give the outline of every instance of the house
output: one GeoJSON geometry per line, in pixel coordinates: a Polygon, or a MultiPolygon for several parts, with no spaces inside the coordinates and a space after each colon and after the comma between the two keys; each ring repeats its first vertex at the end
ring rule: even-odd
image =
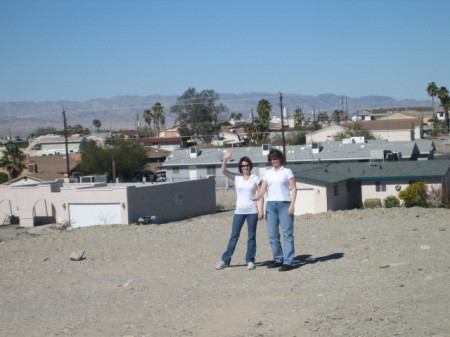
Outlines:
{"type": "MultiPolygon", "coordinates": [[[[44,136],[40,136],[30,140],[27,150],[30,155],[46,156],[66,154],[66,139],[64,136],[48,134],[44,136]]],[[[82,142],[85,137],[81,135],[74,135],[67,137],[67,145],[69,153],[74,153],[79,152],[81,142],[82,142]]]]}
{"type": "MultiPolygon", "coordinates": [[[[302,164],[317,163],[362,162],[396,160],[417,160],[421,157],[433,158],[433,144],[431,140],[422,140],[421,146],[422,152],[420,152],[416,141],[392,142],[378,140],[359,143],[346,141],[334,142],[314,143],[306,145],[298,145],[286,146],[286,157],[288,164],[302,164]]],[[[163,165],[166,171],[167,181],[175,181],[194,180],[212,175],[216,176],[216,185],[229,187],[229,181],[221,172],[222,153],[230,148],[201,148],[196,146],[186,149],[174,150],[167,158],[163,165]]],[[[282,147],[266,144],[259,147],[236,147],[227,167],[238,173],[237,165],[240,157],[247,156],[252,160],[254,165],[253,172],[260,176],[264,175],[266,168],[270,166],[267,160],[267,155],[272,147],[283,151],[282,147]]]]}
{"type": "Polygon", "coordinates": [[[296,215],[350,209],[360,207],[367,200],[377,200],[381,203],[388,196],[398,196],[399,192],[414,182],[422,181],[426,183],[429,192],[440,194],[445,200],[450,200],[450,160],[442,161],[429,160],[431,161],[398,161],[354,163],[325,163],[306,165],[294,165],[290,168],[294,171],[296,178],[297,190],[296,215]]]}
{"type": "MultiPolygon", "coordinates": [[[[14,186],[26,184],[33,182],[45,182],[54,181],[58,179],[67,179],[67,161],[65,156],[37,156],[33,157],[27,156],[26,171],[24,171],[23,175],[15,179],[6,182],[5,185],[14,186]]],[[[77,171],[78,164],[81,162],[81,153],[74,153],[69,155],[69,161],[68,161],[70,173],[77,171]]]]}
{"type": "Polygon", "coordinates": [[[68,183],[61,179],[51,182],[35,182],[19,185],[0,185],[0,214],[2,222],[11,218],[18,219],[22,227],[31,227],[45,224],[60,223],[69,223],[74,227],[81,227],[94,225],[123,224],[137,223],[140,217],[152,216],[158,224],[210,213],[216,212],[215,185],[214,178],[173,183],[144,184],[68,183]]]}
{"type": "Polygon", "coordinates": [[[140,138],[139,141],[144,147],[152,147],[161,148],[169,151],[173,151],[175,149],[179,149],[186,148],[189,137],[160,137],[156,138],[140,138]]]}
{"type": "Polygon", "coordinates": [[[174,125],[174,126],[161,130],[158,136],[161,137],[179,137],[181,136],[178,131],[179,127],[179,125],[174,125]]]}
{"type": "Polygon", "coordinates": [[[146,148],[148,160],[146,167],[149,171],[153,172],[157,172],[158,170],[162,170],[163,168],[162,164],[170,154],[172,152],[162,149],[155,148],[151,147],[147,147],[149,148],[146,148]]]}
{"type": "Polygon", "coordinates": [[[235,146],[240,146],[244,143],[243,136],[241,139],[241,135],[237,132],[232,132],[233,129],[229,131],[223,130],[222,130],[217,137],[213,139],[212,144],[218,146],[230,145],[235,146]]]}
{"type": "Polygon", "coordinates": [[[111,134],[107,132],[104,132],[100,133],[94,133],[90,135],[85,137],[87,141],[92,140],[96,142],[98,146],[104,147],[106,143],[107,140],[111,138],[111,134]]]}
{"type": "Polygon", "coordinates": [[[390,141],[410,141],[418,139],[423,139],[423,123],[422,119],[415,118],[411,119],[394,119],[384,118],[386,119],[381,119],[369,121],[363,121],[347,123],[341,123],[341,127],[349,128],[353,127],[357,124],[371,132],[376,138],[383,139],[390,141]]]}
{"type": "Polygon", "coordinates": [[[339,133],[345,132],[345,128],[341,125],[333,124],[333,125],[326,127],[310,133],[306,134],[306,143],[321,142],[334,141],[334,136],[339,133]]]}

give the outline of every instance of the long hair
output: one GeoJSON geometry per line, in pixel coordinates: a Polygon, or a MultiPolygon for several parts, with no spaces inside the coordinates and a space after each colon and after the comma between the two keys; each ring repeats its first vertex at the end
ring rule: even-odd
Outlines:
{"type": "Polygon", "coordinates": [[[239,161],[238,168],[240,173],[242,174],[242,166],[241,168],[242,162],[246,161],[245,162],[249,163],[250,167],[250,171],[252,170],[253,166],[253,164],[250,158],[246,156],[242,157],[241,157],[239,161]]]}

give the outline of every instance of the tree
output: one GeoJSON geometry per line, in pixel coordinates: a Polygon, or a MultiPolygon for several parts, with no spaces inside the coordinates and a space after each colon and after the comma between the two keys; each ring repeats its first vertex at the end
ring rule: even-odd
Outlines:
{"type": "Polygon", "coordinates": [[[233,113],[230,114],[229,121],[233,120],[238,121],[242,119],[242,113],[237,113],[237,114],[233,112],[233,113]]]}
{"type": "Polygon", "coordinates": [[[338,124],[340,124],[341,121],[345,119],[345,112],[342,110],[334,110],[334,111],[331,117],[334,122],[338,124]]]}
{"type": "Polygon", "coordinates": [[[99,132],[99,128],[101,127],[102,123],[101,124],[100,120],[96,119],[93,120],[93,125],[96,129],[97,132],[99,132]]]}
{"type": "Polygon", "coordinates": [[[321,112],[319,113],[317,118],[318,122],[325,123],[327,123],[329,121],[329,117],[327,112],[321,112]]]}
{"type": "Polygon", "coordinates": [[[428,207],[428,195],[426,186],[424,182],[417,182],[410,185],[404,190],[400,191],[399,195],[398,195],[400,199],[404,201],[404,206],[408,208],[416,206],[421,207],[428,207]]]}
{"type": "Polygon", "coordinates": [[[364,137],[366,141],[367,140],[373,140],[377,138],[368,130],[362,127],[360,123],[355,123],[352,127],[348,127],[345,131],[337,133],[333,137],[335,141],[341,141],[341,140],[353,137],[364,137]]]}
{"type": "Polygon", "coordinates": [[[447,129],[447,133],[449,133],[450,131],[449,115],[450,103],[449,90],[445,87],[440,87],[437,91],[437,95],[440,100],[442,108],[443,108],[445,116],[445,122],[447,129]]]}
{"type": "Polygon", "coordinates": [[[433,113],[434,124],[435,126],[436,116],[434,102],[434,97],[438,96],[437,95],[438,88],[435,82],[430,82],[427,87],[426,90],[428,94],[432,99],[433,113]]]}
{"type": "Polygon", "coordinates": [[[295,125],[297,126],[302,125],[305,119],[305,115],[302,113],[302,109],[298,106],[294,111],[294,117],[295,125]]]}
{"type": "Polygon", "coordinates": [[[117,176],[123,180],[128,180],[137,174],[143,171],[147,162],[147,154],[144,148],[137,142],[133,140],[121,140],[115,141],[114,145],[106,148],[102,148],[97,145],[95,141],[90,140],[85,144],[80,165],[80,169],[87,174],[107,174],[110,179],[113,177],[113,160],[114,162],[117,176]]]}
{"type": "Polygon", "coordinates": [[[5,168],[8,174],[11,179],[17,178],[20,174],[25,168],[24,162],[26,158],[25,154],[21,151],[18,145],[12,142],[7,142],[5,151],[3,149],[3,156],[0,160],[0,167],[5,168]]]}
{"type": "Polygon", "coordinates": [[[218,122],[223,112],[227,112],[228,108],[222,104],[216,104],[220,97],[220,96],[212,90],[204,90],[198,93],[195,88],[188,88],[177,100],[176,104],[170,108],[170,112],[177,115],[176,121],[179,125],[179,133],[183,136],[192,136],[203,142],[210,143],[215,134],[217,134],[219,130],[218,122]]]}
{"type": "Polygon", "coordinates": [[[33,138],[38,137],[42,135],[53,134],[58,134],[61,132],[58,132],[56,128],[52,127],[38,127],[35,131],[30,134],[30,137],[33,138]]]}
{"type": "Polygon", "coordinates": [[[163,120],[165,123],[164,110],[164,109],[161,103],[157,102],[152,106],[153,116],[153,120],[155,128],[156,136],[159,137],[160,131],[160,127],[163,120]]]}
{"type": "Polygon", "coordinates": [[[150,109],[149,111],[148,109],[144,111],[143,116],[144,120],[147,125],[148,138],[149,137],[151,137],[151,123],[153,118],[153,114],[150,109]]]}

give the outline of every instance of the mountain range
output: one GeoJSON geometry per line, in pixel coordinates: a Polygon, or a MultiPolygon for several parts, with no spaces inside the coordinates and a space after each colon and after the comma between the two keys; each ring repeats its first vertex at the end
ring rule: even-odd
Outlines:
{"type": "MultiPolygon", "coordinates": [[[[174,124],[176,116],[169,112],[171,106],[176,103],[178,96],[172,95],[157,95],[139,96],[126,95],[107,98],[92,99],[80,102],[74,101],[17,102],[0,102],[0,137],[13,136],[25,137],[39,127],[54,127],[59,130],[63,130],[63,119],[62,110],[66,111],[67,125],[81,124],[85,128],[93,128],[92,123],[94,119],[100,120],[102,124],[101,129],[113,130],[122,129],[135,129],[139,118],[141,127],[145,124],[142,117],[143,111],[152,107],[156,102],[160,102],[164,108],[166,119],[166,127],[174,124]]],[[[345,97],[333,94],[321,94],[316,96],[292,94],[283,94],[283,105],[291,116],[296,108],[300,107],[305,115],[312,116],[314,110],[316,114],[327,111],[329,115],[335,110],[348,110],[350,116],[360,109],[383,107],[431,106],[431,101],[421,101],[410,99],[399,100],[386,96],[364,96],[357,98],[345,97]]],[[[272,105],[272,115],[280,115],[280,99],[278,93],[260,93],[220,94],[220,102],[229,108],[229,112],[223,117],[227,118],[231,112],[241,113],[244,119],[250,118],[252,110],[255,116],[258,102],[262,99],[268,100],[272,105]]]]}

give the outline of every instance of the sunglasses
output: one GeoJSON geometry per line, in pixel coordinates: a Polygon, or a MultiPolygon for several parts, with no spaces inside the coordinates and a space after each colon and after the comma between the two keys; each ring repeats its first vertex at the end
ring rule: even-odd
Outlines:
{"type": "Polygon", "coordinates": [[[246,164],[248,165],[243,164],[245,165],[241,165],[241,167],[250,167],[250,165],[246,164]]]}
{"type": "Polygon", "coordinates": [[[270,159],[271,161],[275,160],[279,160],[279,157],[271,157],[270,159]]]}

